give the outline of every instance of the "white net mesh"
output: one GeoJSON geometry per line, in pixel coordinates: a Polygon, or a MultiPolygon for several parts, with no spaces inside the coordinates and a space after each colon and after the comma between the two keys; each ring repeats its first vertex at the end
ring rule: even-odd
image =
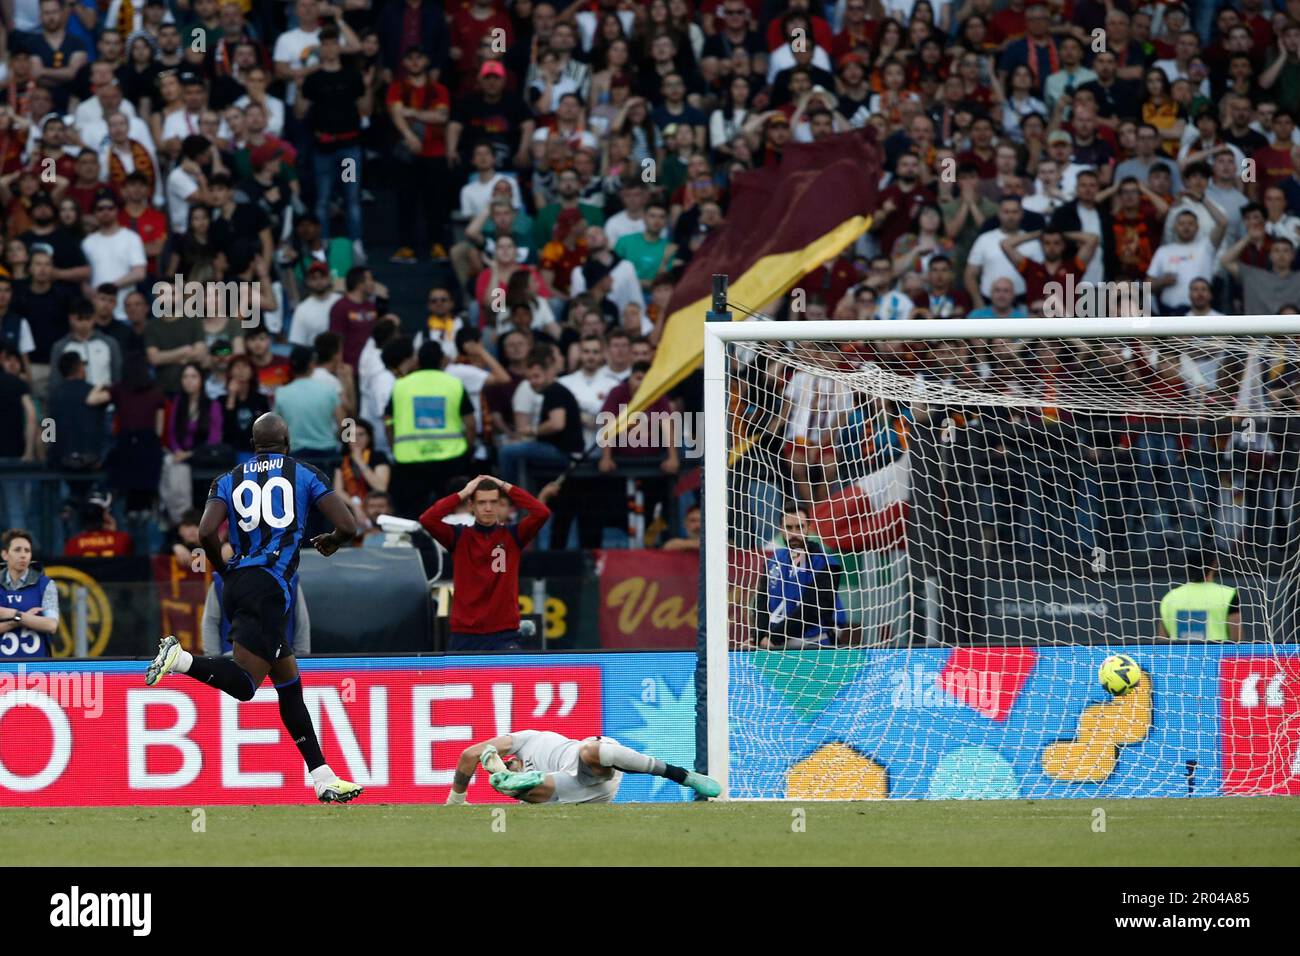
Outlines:
{"type": "Polygon", "coordinates": [[[889,342],[769,342],[726,346],[728,480],[730,793],[734,798],[1152,796],[1300,792],[1300,668],[1296,654],[1297,569],[1300,559],[1296,489],[1300,468],[1300,339],[1225,337],[889,342]],[[1114,698],[1097,681],[1098,665],[1111,653],[1129,654],[1143,670],[1138,688],[1114,698]]]}

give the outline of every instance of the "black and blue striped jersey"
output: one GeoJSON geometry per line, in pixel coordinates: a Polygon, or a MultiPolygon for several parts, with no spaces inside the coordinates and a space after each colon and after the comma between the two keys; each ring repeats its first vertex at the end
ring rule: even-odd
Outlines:
{"type": "Polygon", "coordinates": [[[225,502],[229,523],[229,541],[235,553],[225,571],[248,567],[263,567],[277,578],[285,593],[286,607],[290,607],[296,590],[299,555],[312,509],[321,497],[333,491],[320,469],[284,454],[260,453],[213,480],[208,498],[225,502]]]}

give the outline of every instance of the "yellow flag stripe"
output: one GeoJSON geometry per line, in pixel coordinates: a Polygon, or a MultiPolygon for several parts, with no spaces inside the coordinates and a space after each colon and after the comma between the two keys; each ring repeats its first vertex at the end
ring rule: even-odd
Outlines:
{"type": "MultiPolygon", "coordinates": [[[[758,307],[787,292],[806,274],[836,257],[870,228],[872,216],[853,216],[805,247],[793,251],[763,256],[730,284],[729,295],[739,302],[758,307]]],[[[621,434],[629,425],[627,416],[647,407],[691,374],[702,363],[704,319],[712,300],[706,296],[669,316],[653,364],[636,396],[614,426],[614,434],[621,434]]],[[[732,320],[743,320],[747,316],[735,315],[732,320]]]]}

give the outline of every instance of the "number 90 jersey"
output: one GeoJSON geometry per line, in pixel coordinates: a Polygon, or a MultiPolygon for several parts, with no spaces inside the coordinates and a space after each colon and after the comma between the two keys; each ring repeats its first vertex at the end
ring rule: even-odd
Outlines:
{"type": "Polygon", "coordinates": [[[213,480],[208,498],[225,502],[229,523],[229,541],[235,553],[225,571],[248,567],[263,567],[279,579],[288,601],[295,592],[300,549],[311,510],[318,500],[332,491],[321,470],[283,454],[260,453],[250,460],[213,480]]]}

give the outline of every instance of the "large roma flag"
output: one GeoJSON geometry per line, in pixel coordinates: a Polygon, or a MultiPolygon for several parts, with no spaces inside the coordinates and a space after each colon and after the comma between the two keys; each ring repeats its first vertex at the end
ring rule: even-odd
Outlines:
{"type": "Polygon", "coordinates": [[[876,201],[883,154],[874,141],[873,130],[841,133],[819,143],[788,145],[779,163],[740,174],[733,179],[731,201],[725,225],[704,244],[691,261],[670,302],[667,322],[652,367],[628,411],[641,410],[686,378],[701,364],[703,353],[703,324],[711,303],[711,276],[722,273],[730,277],[730,299],[755,309],[792,289],[804,275],[836,257],[869,228],[876,201]]]}

